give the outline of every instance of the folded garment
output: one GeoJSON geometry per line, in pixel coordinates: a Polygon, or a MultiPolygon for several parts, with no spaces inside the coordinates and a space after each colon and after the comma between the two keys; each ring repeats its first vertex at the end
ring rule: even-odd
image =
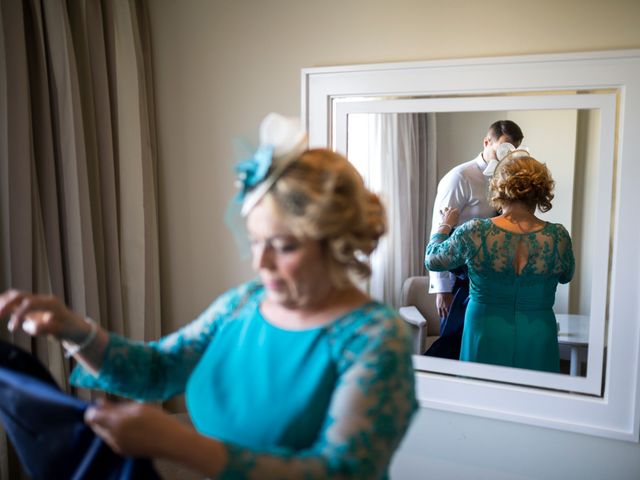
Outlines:
{"type": "Polygon", "coordinates": [[[34,480],[46,479],[127,480],[131,479],[156,480],[160,479],[150,460],[124,457],[117,454],[83,422],[84,412],[90,404],[60,391],[50,375],[44,375],[42,371],[49,372],[36,358],[15,346],[0,341],[0,419],[27,474],[34,480]]]}

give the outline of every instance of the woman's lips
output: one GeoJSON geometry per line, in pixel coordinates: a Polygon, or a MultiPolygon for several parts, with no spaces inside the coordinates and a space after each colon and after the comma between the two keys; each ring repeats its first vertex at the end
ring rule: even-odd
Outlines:
{"type": "Polygon", "coordinates": [[[272,279],[263,279],[263,283],[266,288],[270,290],[277,290],[282,288],[283,284],[284,283],[280,280],[272,279]]]}

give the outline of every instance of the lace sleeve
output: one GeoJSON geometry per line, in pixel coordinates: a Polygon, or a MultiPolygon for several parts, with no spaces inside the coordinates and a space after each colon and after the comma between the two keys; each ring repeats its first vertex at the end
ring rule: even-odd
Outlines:
{"type": "Polygon", "coordinates": [[[357,332],[347,341],[343,343],[338,364],[339,378],[319,438],[310,449],[296,452],[283,449],[257,452],[228,444],[228,465],[219,478],[226,479],[241,478],[264,479],[299,479],[386,478],[388,465],[393,453],[399,444],[409,425],[412,416],[417,407],[414,388],[414,374],[411,361],[411,344],[406,325],[394,315],[381,322],[363,322],[357,332]]]}
{"type": "Polygon", "coordinates": [[[455,229],[449,239],[446,234],[437,233],[432,236],[429,243],[426,248],[425,257],[425,267],[430,271],[446,271],[464,265],[468,259],[472,258],[479,247],[479,237],[478,232],[480,224],[479,220],[475,219],[467,222],[455,229]]]}
{"type": "Polygon", "coordinates": [[[97,389],[138,400],[164,400],[184,392],[188,378],[221,323],[234,312],[245,299],[250,289],[249,284],[225,293],[211,304],[197,319],[174,333],[156,341],[147,343],[133,341],[111,333],[102,366],[96,377],[79,365],[72,372],[71,383],[79,387],[97,389]]]}
{"type": "Polygon", "coordinates": [[[558,238],[557,242],[558,261],[560,268],[559,282],[563,284],[568,283],[573,277],[575,269],[575,261],[572,246],[572,242],[569,234],[565,228],[561,225],[559,225],[558,238]]]}

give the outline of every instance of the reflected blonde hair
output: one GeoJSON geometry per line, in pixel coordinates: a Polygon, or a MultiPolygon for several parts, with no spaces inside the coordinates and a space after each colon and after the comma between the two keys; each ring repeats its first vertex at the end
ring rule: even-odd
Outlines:
{"type": "Polygon", "coordinates": [[[490,182],[489,191],[489,199],[492,207],[499,208],[514,202],[521,202],[531,208],[537,207],[541,212],[548,212],[552,207],[553,191],[555,184],[547,166],[529,155],[507,155],[498,165],[490,182]]]}
{"type": "Polygon", "coordinates": [[[379,197],[367,189],[362,178],[353,165],[343,156],[328,149],[312,149],[306,151],[291,164],[266,195],[272,200],[279,215],[285,220],[295,236],[320,241],[326,249],[332,283],[340,289],[351,284],[352,277],[367,278],[372,274],[367,258],[375,249],[381,236],[386,232],[386,215],[379,197]]]}

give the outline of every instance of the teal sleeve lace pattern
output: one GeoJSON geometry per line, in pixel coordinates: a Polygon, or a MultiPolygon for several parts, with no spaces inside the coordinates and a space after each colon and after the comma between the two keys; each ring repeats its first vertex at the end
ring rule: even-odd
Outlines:
{"type": "Polygon", "coordinates": [[[409,426],[411,418],[417,407],[414,388],[414,374],[411,361],[411,344],[406,325],[390,310],[379,305],[369,310],[369,314],[354,325],[335,325],[334,351],[339,378],[320,436],[311,449],[295,452],[278,450],[255,452],[236,446],[228,446],[228,466],[219,478],[228,479],[246,478],[255,479],[275,478],[282,479],[299,479],[386,478],[390,459],[409,426]]]}
{"type": "Polygon", "coordinates": [[[572,280],[575,270],[575,262],[570,235],[565,228],[559,225],[558,232],[557,246],[558,254],[559,276],[559,282],[563,284],[570,282],[572,280]]]}
{"type": "Polygon", "coordinates": [[[148,343],[131,341],[112,333],[104,355],[103,365],[97,377],[78,365],[72,373],[71,384],[80,387],[97,389],[142,401],[164,400],[184,392],[188,378],[221,323],[230,319],[231,314],[254,287],[253,282],[228,292],[217,299],[195,320],[176,332],[157,341],[148,343]]]}
{"type": "Polygon", "coordinates": [[[425,267],[430,271],[448,271],[465,264],[467,259],[471,258],[478,248],[479,242],[479,237],[478,232],[480,225],[479,220],[472,220],[456,228],[449,239],[445,234],[437,233],[433,234],[426,248],[425,257],[425,267]]]}

